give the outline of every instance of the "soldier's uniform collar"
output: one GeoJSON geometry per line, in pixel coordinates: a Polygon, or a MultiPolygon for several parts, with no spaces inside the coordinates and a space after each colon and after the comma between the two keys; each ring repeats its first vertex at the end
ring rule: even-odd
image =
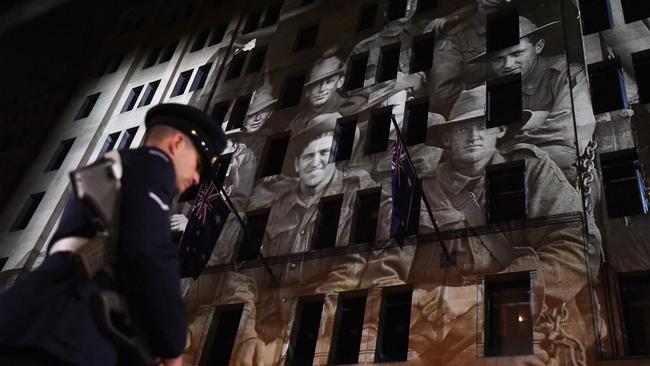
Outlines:
{"type": "MultiPolygon", "coordinates": [[[[466,176],[457,172],[449,162],[442,163],[442,169],[439,169],[439,178],[442,186],[450,193],[455,196],[456,196],[465,191],[471,191],[478,195],[484,191],[484,186],[481,184],[484,178],[484,172],[482,172],[476,176],[466,176]]],[[[506,161],[504,157],[497,151],[493,156],[488,165],[500,164],[506,161]]]]}

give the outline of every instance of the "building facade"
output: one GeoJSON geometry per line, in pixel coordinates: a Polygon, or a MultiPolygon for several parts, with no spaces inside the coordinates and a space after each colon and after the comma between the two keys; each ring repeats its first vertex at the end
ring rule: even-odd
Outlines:
{"type": "MultiPolygon", "coordinates": [[[[39,264],[69,193],[68,172],[111,150],[139,146],[144,136],[144,115],[150,106],[164,102],[189,104],[210,112],[231,139],[217,174],[239,214],[246,219],[246,231],[231,213],[202,276],[183,285],[189,318],[185,365],[268,365],[337,364],[489,365],[522,364],[571,365],[640,365],[650,363],[650,315],[646,172],[650,131],[646,126],[650,68],[650,9],[633,1],[380,0],[376,1],[304,0],[227,2],[190,1],[177,8],[150,1],[135,6],[118,25],[92,78],[78,91],[0,219],[0,283],[7,286],[39,264]],[[394,117],[422,185],[408,207],[410,214],[403,246],[390,238],[394,203],[391,187],[392,146],[399,137],[390,117],[394,117]]],[[[178,202],[173,218],[182,228],[191,204],[178,202]]]]}

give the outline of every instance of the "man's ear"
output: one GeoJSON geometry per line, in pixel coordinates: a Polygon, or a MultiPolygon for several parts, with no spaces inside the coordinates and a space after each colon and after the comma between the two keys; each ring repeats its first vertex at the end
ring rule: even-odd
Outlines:
{"type": "Polygon", "coordinates": [[[443,132],[442,135],[442,142],[443,146],[447,149],[450,149],[451,145],[451,134],[448,132],[443,132]]]}
{"type": "Polygon", "coordinates": [[[343,74],[339,79],[336,84],[336,88],[339,89],[341,89],[343,86],[345,81],[345,77],[343,74]]]}
{"type": "Polygon", "coordinates": [[[299,159],[300,161],[299,157],[295,157],[297,158],[294,158],[294,170],[296,174],[299,174],[299,159]]]}
{"type": "Polygon", "coordinates": [[[180,133],[174,133],[171,137],[169,141],[169,148],[171,155],[176,155],[178,151],[184,147],[185,140],[184,136],[180,133]]]}
{"type": "Polygon", "coordinates": [[[536,54],[540,55],[545,46],[545,40],[543,39],[539,39],[535,44],[535,50],[536,54]]]}
{"type": "Polygon", "coordinates": [[[506,126],[498,126],[497,129],[498,127],[497,139],[499,139],[505,136],[506,132],[506,126]]]}

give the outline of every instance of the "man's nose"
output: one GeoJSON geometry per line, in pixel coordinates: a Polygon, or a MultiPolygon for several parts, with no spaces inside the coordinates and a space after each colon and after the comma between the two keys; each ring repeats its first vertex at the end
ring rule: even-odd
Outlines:
{"type": "Polygon", "coordinates": [[[515,64],[515,57],[511,56],[507,56],[505,59],[505,61],[504,68],[509,69],[513,68],[515,64]]]}
{"type": "Polygon", "coordinates": [[[470,127],[470,140],[473,141],[477,140],[481,138],[482,138],[481,129],[481,128],[477,126],[472,126],[474,127],[470,127]]]}

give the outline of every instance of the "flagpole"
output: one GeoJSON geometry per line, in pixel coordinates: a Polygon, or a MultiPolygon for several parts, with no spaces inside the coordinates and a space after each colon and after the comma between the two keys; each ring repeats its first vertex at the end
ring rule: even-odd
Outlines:
{"type": "MultiPolygon", "coordinates": [[[[415,169],[413,169],[416,176],[416,183],[426,207],[429,216],[433,224],[435,232],[437,236],[441,246],[443,254],[449,263],[456,264],[455,260],[451,256],[443,240],[439,227],[435,218],[427,197],[420,180],[415,169]]],[[[397,138],[400,143],[403,147],[406,156],[410,165],[414,168],[413,162],[412,161],[406,145],[403,141],[400,129],[396,121],[394,114],[391,114],[391,120],[395,129],[397,138]]]]}
{"type": "MultiPolygon", "coordinates": [[[[250,244],[246,231],[246,226],[241,216],[234,205],[229,196],[221,184],[217,184],[218,188],[224,197],[227,203],[231,210],[235,215],[244,233],[243,243],[242,244],[246,243],[250,244]]],[[[269,266],[266,261],[260,249],[261,248],[257,248],[257,252],[260,259],[265,269],[272,278],[273,283],[277,284],[278,283],[277,279],[269,266]]]]}

